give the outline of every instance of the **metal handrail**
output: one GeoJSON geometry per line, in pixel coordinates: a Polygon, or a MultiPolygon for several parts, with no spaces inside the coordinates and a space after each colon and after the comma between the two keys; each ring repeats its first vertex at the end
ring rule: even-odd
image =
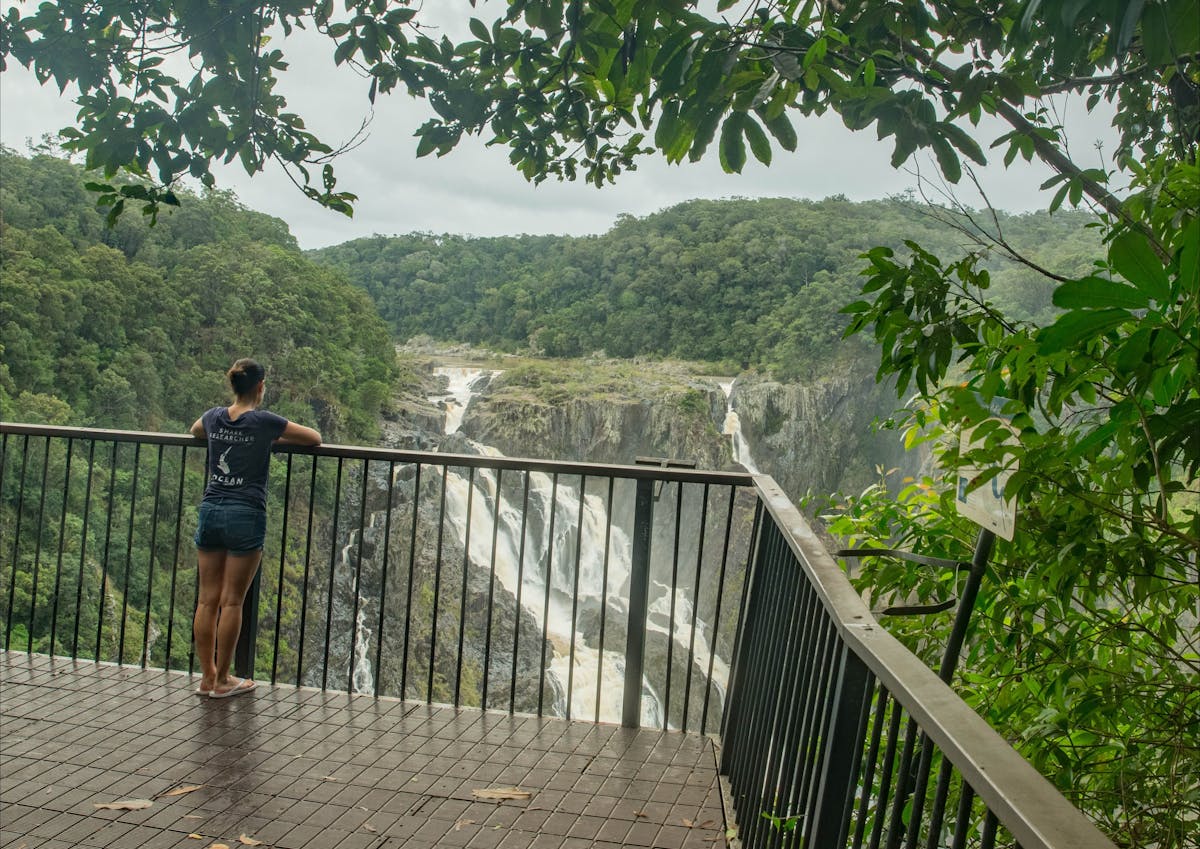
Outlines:
{"type": "MultiPolygon", "coordinates": [[[[566,475],[601,475],[614,478],[753,487],[754,477],[746,472],[698,470],[683,467],[588,463],[530,458],[486,456],[322,443],[317,446],[278,444],[273,449],[276,453],[325,456],[339,458],[445,465],[478,468],[530,471],[566,475]]],[[[188,447],[203,447],[206,440],[187,434],[183,434],[17,423],[0,421],[0,434],[7,434],[188,447]]]]}
{"type": "Polygon", "coordinates": [[[774,519],[841,639],[959,771],[977,795],[1024,849],[1116,849],[1114,844],[957,695],[937,674],[876,622],[866,604],[790,500],[769,475],[755,475],[755,485],[770,516],[774,519]]]}

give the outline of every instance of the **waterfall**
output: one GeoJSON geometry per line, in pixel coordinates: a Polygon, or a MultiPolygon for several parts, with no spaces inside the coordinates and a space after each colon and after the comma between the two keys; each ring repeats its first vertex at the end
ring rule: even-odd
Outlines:
{"type": "MultiPolygon", "coordinates": [[[[540,472],[528,472],[528,514],[498,487],[496,471],[478,468],[472,476],[450,468],[445,475],[446,522],[468,550],[470,566],[488,574],[494,565],[496,582],[515,600],[553,649],[546,671],[548,705],[552,714],[565,715],[569,695],[573,716],[591,716],[599,693],[599,720],[609,722],[621,721],[625,666],[624,654],[591,645],[571,620],[606,603],[610,611],[627,612],[632,547],[627,530],[609,521],[606,499],[589,492],[581,500],[578,487],[540,472]],[[555,515],[553,540],[540,530],[548,527],[552,510],[555,515]],[[605,582],[604,550],[610,551],[605,582]]],[[[728,664],[713,652],[711,628],[697,616],[693,638],[692,603],[685,588],[677,587],[674,594],[674,622],[670,621],[672,588],[652,580],[647,630],[663,634],[686,652],[691,647],[697,668],[705,671],[712,660],[712,683],[722,695],[728,682],[728,664]]],[[[458,432],[471,399],[499,372],[457,367],[436,367],[434,373],[448,377],[447,392],[429,399],[446,409],[445,436],[458,432]]],[[[367,603],[355,585],[358,613],[352,660],[354,690],[371,693],[374,683],[370,646],[375,635],[368,627],[367,603]]],[[[643,675],[641,725],[663,727],[662,697],[643,675]]],[[[357,538],[357,530],[342,552],[341,564],[354,582],[350,555],[357,538]]],[[[493,447],[465,440],[470,449],[481,456],[504,456],[493,447]]],[[[369,528],[374,529],[378,515],[372,513],[369,528]]]]}
{"type": "Polygon", "coordinates": [[[734,409],[733,394],[734,380],[718,382],[727,399],[727,411],[723,426],[723,433],[731,438],[733,456],[734,460],[745,468],[750,474],[759,474],[760,471],[754,462],[741,430],[739,414],[734,409]]]}

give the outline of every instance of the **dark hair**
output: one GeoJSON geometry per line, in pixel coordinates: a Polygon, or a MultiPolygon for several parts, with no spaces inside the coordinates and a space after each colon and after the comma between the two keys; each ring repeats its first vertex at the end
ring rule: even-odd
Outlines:
{"type": "Polygon", "coordinates": [[[226,375],[235,394],[240,398],[251,394],[263,380],[265,376],[265,368],[251,358],[243,358],[236,361],[228,371],[226,375]]]}

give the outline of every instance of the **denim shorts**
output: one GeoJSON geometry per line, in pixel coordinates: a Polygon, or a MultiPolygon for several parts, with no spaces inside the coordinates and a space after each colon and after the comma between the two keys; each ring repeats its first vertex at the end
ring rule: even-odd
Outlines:
{"type": "Polygon", "coordinates": [[[204,551],[227,551],[232,554],[245,554],[262,550],[264,545],[266,525],[266,513],[263,508],[237,501],[225,500],[221,501],[205,501],[200,504],[197,528],[194,539],[197,548],[204,551]]]}

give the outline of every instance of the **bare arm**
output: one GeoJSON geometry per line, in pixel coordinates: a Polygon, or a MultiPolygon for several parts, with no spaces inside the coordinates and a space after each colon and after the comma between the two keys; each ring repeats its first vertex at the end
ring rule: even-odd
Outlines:
{"type": "Polygon", "coordinates": [[[289,421],[282,434],[276,441],[277,443],[313,446],[321,444],[322,439],[320,433],[314,429],[289,421]]]}
{"type": "Polygon", "coordinates": [[[202,439],[206,438],[206,432],[203,425],[202,418],[198,418],[191,426],[189,429],[190,433],[195,437],[202,439]]]}

